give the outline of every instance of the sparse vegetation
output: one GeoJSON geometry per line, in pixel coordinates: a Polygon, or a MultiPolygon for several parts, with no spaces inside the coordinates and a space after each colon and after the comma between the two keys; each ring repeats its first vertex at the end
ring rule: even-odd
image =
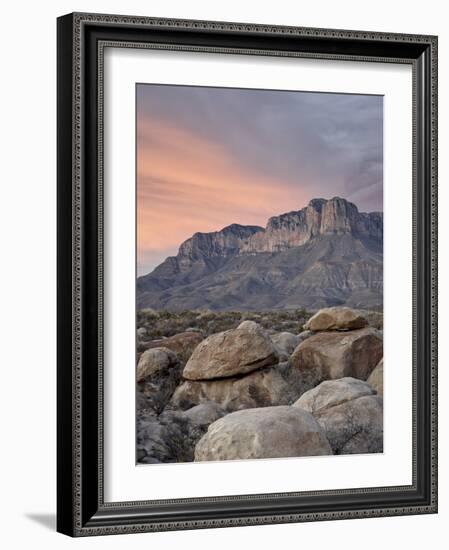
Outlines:
{"type": "Polygon", "coordinates": [[[182,462],[252,457],[265,458],[290,456],[290,446],[302,441],[301,446],[294,448],[299,457],[314,454],[345,454],[383,452],[382,398],[365,378],[377,370],[382,385],[382,313],[344,308],[328,308],[314,314],[302,309],[259,311],[234,311],[188,310],[177,312],[144,309],[137,312],[137,456],[140,463],[182,462]],[[289,427],[280,439],[278,431],[292,425],[282,421],[294,416],[298,437],[292,435],[289,427]],[[240,419],[258,436],[249,438],[246,430],[239,431],[240,419]],[[268,424],[253,424],[258,415],[269,418],[268,424]],[[222,455],[216,449],[234,448],[232,456],[222,455]],[[317,448],[310,446],[318,435],[322,444],[317,448]],[[258,431],[265,425],[269,427],[266,434],[258,431]],[[233,414],[239,414],[239,422],[233,423],[233,414]],[[217,437],[221,444],[208,443],[217,437]],[[314,434],[313,439],[307,436],[309,428],[314,434]],[[287,449],[279,444],[283,436],[287,449]],[[279,421],[274,431],[269,428],[279,421]],[[230,417],[229,424],[221,420],[230,417]]]}
{"type": "Polygon", "coordinates": [[[225,311],[217,312],[206,310],[188,310],[180,312],[171,312],[164,310],[158,311],[151,309],[145,309],[137,311],[137,328],[145,327],[147,334],[147,339],[152,340],[172,336],[193,329],[201,331],[205,337],[215,333],[235,328],[244,320],[254,320],[267,330],[279,332],[287,331],[297,334],[303,330],[303,325],[313,315],[302,308],[301,309],[258,312],[225,311]]]}

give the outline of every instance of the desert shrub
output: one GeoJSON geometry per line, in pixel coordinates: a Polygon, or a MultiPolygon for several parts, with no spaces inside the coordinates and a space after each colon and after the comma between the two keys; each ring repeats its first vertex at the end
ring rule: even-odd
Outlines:
{"type": "Polygon", "coordinates": [[[179,312],[172,312],[164,310],[156,311],[149,309],[137,311],[137,328],[145,327],[149,336],[145,339],[152,340],[171,336],[184,332],[188,329],[196,329],[202,331],[205,336],[237,327],[243,320],[253,320],[268,330],[277,332],[284,331],[295,333],[302,332],[304,323],[312,316],[305,308],[291,310],[263,311],[227,311],[215,312],[208,310],[187,310],[179,312]]]}

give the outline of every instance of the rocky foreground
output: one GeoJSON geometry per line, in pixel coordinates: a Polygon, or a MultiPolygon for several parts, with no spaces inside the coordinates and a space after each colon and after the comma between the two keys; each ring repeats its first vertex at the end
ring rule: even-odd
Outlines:
{"type": "Polygon", "coordinates": [[[137,459],[139,463],[155,463],[308,456],[383,452],[383,359],[382,314],[355,310],[345,307],[334,307],[320,310],[305,322],[300,333],[265,329],[263,315],[259,321],[247,319],[232,328],[208,334],[196,327],[159,339],[152,338],[148,323],[138,329],[137,400],[137,459]]]}

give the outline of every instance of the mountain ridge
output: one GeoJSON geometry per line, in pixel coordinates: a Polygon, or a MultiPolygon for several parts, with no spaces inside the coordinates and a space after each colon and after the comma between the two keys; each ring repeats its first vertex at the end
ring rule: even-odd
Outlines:
{"type": "Polygon", "coordinates": [[[362,213],[353,203],[339,197],[313,199],[302,209],[270,217],[265,228],[259,226],[231,224],[218,231],[206,233],[198,232],[181,244],[177,255],[168,258],[148,274],[137,278],[137,307],[176,310],[206,307],[213,310],[228,309],[274,309],[290,307],[319,307],[342,304],[375,307],[382,306],[383,270],[382,259],[383,237],[383,212],[362,213]]]}

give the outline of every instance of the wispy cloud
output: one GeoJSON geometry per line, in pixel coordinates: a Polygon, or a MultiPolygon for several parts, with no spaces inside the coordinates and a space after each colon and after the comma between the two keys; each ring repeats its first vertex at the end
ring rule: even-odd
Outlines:
{"type": "Polygon", "coordinates": [[[312,197],[340,195],[352,200],[363,210],[382,210],[382,97],[365,96],[152,85],[139,85],[137,92],[138,262],[139,273],[147,272],[160,263],[163,254],[175,254],[180,243],[197,231],[213,231],[231,223],[264,225],[269,216],[301,207],[312,197]]]}

